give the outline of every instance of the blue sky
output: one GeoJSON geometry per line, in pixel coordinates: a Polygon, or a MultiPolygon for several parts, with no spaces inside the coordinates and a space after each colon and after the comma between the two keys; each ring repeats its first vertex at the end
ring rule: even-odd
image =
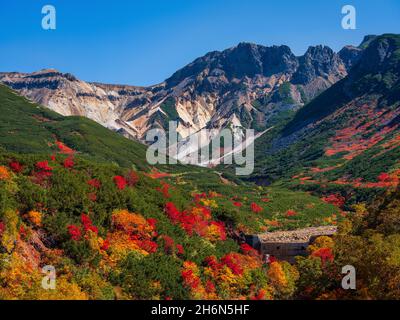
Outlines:
{"type": "Polygon", "coordinates": [[[284,44],[290,46],[296,55],[302,55],[309,45],[325,44],[337,51],[346,44],[358,45],[365,34],[400,33],[400,0],[331,0],[327,1],[315,0],[159,0],[44,0],[14,0],[0,3],[0,71],[13,71],[30,72],[45,68],[55,68],[63,72],[70,72],[83,80],[138,85],[147,85],[161,82],[186,64],[210,51],[226,49],[242,41],[247,41],[265,45],[284,44]],[[46,31],[41,28],[41,8],[47,4],[53,4],[57,11],[57,30],[46,31]],[[357,30],[342,30],[341,25],[341,7],[347,4],[354,5],[357,10],[357,30]]]}

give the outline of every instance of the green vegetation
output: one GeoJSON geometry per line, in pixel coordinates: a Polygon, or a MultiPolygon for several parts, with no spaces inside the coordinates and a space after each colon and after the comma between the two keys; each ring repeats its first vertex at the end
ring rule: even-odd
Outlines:
{"type": "Polygon", "coordinates": [[[9,151],[19,153],[36,153],[47,154],[54,151],[54,144],[56,140],[60,141],[88,158],[103,162],[114,162],[122,166],[128,167],[135,166],[141,169],[147,167],[145,160],[146,147],[139,143],[129,140],[89,119],[81,117],[64,117],[43,107],[28,101],[3,85],[0,85],[0,112],[2,116],[0,124],[0,146],[9,151]]]}

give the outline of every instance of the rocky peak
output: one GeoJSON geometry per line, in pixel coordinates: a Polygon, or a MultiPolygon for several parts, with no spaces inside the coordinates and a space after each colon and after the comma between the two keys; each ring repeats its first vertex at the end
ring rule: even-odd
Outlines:
{"type": "Polygon", "coordinates": [[[377,37],[375,37],[364,51],[360,59],[360,62],[357,66],[357,71],[364,73],[383,73],[389,69],[398,69],[394,71],[399,72],[400,63],[400,36],[398,35],[387,34],[377,37]]]}
{"type": "Polygon", "coordinates": [[[171,88],[189,78],[195,79],[199,75],[226,77],[229,82],[234,79],[255,78],[257,75],[268,76],[279,73],[292,73],[296,69],[298,64],[297,59],[288,46],[277,46],[267,47],[251,43],[243,42],[236,46],[223,51],[214,51],[209,53],[202,57],[197,59],[185,67],[179,70],[166,80],[167,87],[171,88]]]}
{"type": "Polygon", "coordinates": [[[347,74],[346,67],[338,54],[336,53],[330,48],[326,46],[319,45],[309,47],[305,54],[299,58],[299,67],[293,78],[293,82],[297,84],[306,84],[318,77],[327,78],[334,82],[342,78],[347,74]]]}

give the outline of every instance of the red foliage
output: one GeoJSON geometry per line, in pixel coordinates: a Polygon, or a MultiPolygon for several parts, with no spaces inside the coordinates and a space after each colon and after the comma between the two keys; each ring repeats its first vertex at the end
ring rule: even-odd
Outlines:
{"type": "Polygon", "coordinates": [[[4,232],[6,227],[5,226],[4,222],[2,221],[0,221],[0,238],[2,236],[3,232],[4,232]]]}
{"type": "Polygon", "coordinates": [[[221,258],[221,263],[225,265],[230,268],[235,275],[242,275],[243,271],[243,268],[242,268],[237,260],[236,254],[234,253],[230,253],[221,258]]]}
{"type": "Polygon", "coordinates": [[[172,253],[174,251],[174,247],[175,245],[174,240],[170,237],[166,235],[163,236],[164,244],[164,251],[167,253],[172,253]]]}
{"type": "Polygon", "coordinates": [[[333,253],[331,248],[320,248],[312,253],[312,256],[320,258],[323,264],[327,263],[325,262],[327,261],[332,262],[334,258],[333,253]]]}
{"type": "Polygon", "coordinates": [[[101,247],[100,248],[101,250],[106,251],[109,249],[110,245],[110,243],[108,239],[104,240],[104,241],[101,247]]]}
{"type": "Polygon", "coordinates": [[[101,186],[101,182],[97,179],[93,178],[95,179],[92,179],[87,182],[88,184],[89,185],[96,189],[100,189],[101,186]]]}
{"type": "Polygon", "coordinates": [[[38,162],[36,163],[36,167],[38,170],[45,171],[52,171],[53,169],[53,168],[49,166],[48,161],[40,161],[42,162],[38,162]]]}
{"type": "Polygon", "coordinates": [[[206,257],[204,261],[207,265],[213,269],[215,269],[219,267],[221,265],[218,262],[217,258],[214,256],[208,256],[210,257],[206,257]]]}
{"type": "Polygon", "coordinates": [[[327,203],[332,204],[340,208],[341,208],[344,206],[345,202],[345,198],[339,194],[332,194],[326,197],[323,197],[322,200],[327,203]]]}
{"type": "Polygon", "coordinates": [[[184,254],[185,251],[184,250],[183,246],[181,244],[177,244],[176,246],[177,252],[177,254],[181,255],[184,254]]]}
{"type": "Polygon", "coordinates": [[[156,190],[161,192],[163,194],[164,198],[170,198],[169,190],[170,186],[170,185],[162,181],[161,180],[162,187],[160,187],[156,188],[156,190]]]}
{"type": "Polygon", "coordinates": [[[286,212],[286,216],[288,217],[292,217],[297,215],[297,212],[293,210],[289,210],[286,212]]]}
{"type": "Polygon", "coordinates": [[[205,287],[206,292],[209,293],[215,292],[215,288],[216,290],[214,283],[209,280],[207,280],[205,287]]]}
{"type": "Polygon", "coordinates": [[[199,194],[195,194],[194,196],[194,200],[197,204],[201,199],[203,199],[207,198],[207,194],[205,193],[201,193],[199,194]]]}
{"type": "Polygon", "coordinates": [[[257,204],[253,202],[252,204],[251,202],[251,209],[254,213],[258,213],[262,211],[264,209],[258,205],[257,204]]]}
{"type": "Polygon", "coordinates": [[[63,164],[64,168],[70,169],[74,167],[74,161],[73,157],[69,157],[65,159],[63,164]]]}
{"type": "Polygon", "coordinates": [[[26,228],[25,230],[24,226],[21,225],[19,229],[19,233],[20,237],[24,239],[24,237],[25,239],[27,235],[26,228]]]}
{"type": "Polygon", "coordinates": [[[149,253],[155,253],[157,251],[158,245],[154,241],[148,240],[141,240],[137,241],[138,244],[141,248],[149,253]]]}
{"type": "Polygon", "coordinates": [[[165,210],[172,223],[178,224],[185,230],[187,234],[192,235],[194,232],[200,236],[213,238],[217,237],[221,240],[226,240],[226,232],[224,224],[221,222],[212,221],[211,218],[212,218],[211,213],[209,209],[201,206],[199,206],[180,212],[175,206],[172,202],[168,202],[165,207],[165,210]]]}
{"type": "Polygon", "coordinates": [[[261,289],[260,289],[256,295],[252,298],[250,299],[253,300],[264,300],[265,298],[265,294],[266,294],[265,290],[261,289]]]}
{"type": "Polygon", "coordinates": [[[157,220],[153,218],[148,218],[147,221],[150,226],[154,229],[156,228],[157,220]]]}
{"type": "Polygon", "coordinates": [[[38,171],[33,173],[34,181],[37,183],[42,185],[44,184],[46,179],[52,176],[52,172],[53,168],[49,166],[48,161],[40,161],[42,162],[37,162],[35,166],[38,171]]]}
{"type": "Polygon", "coordinates": [[[124,177],[120,176],[115,176],[113,179],[115,184],[119,190],[124,190],[127,184],[127,182],[124,177]]]}
{"type": "Polygon", "coordinates": [[[242,203],[240,202],[235,202],[237,201],[233,202],[233,205],[237,207],[242,207],[242,203]]]}
{"type": "Polygon", "coordinates": [[[169,177],[170,175],[171,174],[159,172],[155,169],[154,169],[151,171],[152,172],[146,175],[150,177],[150,178],[157,179],[163,178],[165,177],[169,177]]]}
{"type": "Polygon", "coordinates": [[[381,182],[390,182],[391,180],[391,176],[387,173],[382,173],[378,176],[378,180],[381,182]]]}
{"type": "Polygon", "coordinates": [[[9,164],[9,166],[14,173],[18,173],[22,172],[23,168],[23,166],[17,161],[11,161],[9,164]]]}
{"type": "Polygon", "coordinates": [[[97,234],[98,233],[98,229],[95,225],[94,227],[91,220],[88,216],[88,215],[82,213],[81,217],[81,221],[83,225],[84,229],[85,232],[89,231],[89,230],[97,234]]]}
{"type": "Polygon", "coordinates": [[[179,218],[181,214],[174,204],[175,203],[169,202],[165,204],[165,210],[169,218],[173,221],[177,221],[179,218]]]}
{"type": "Polygon", "coordinates": [[[243,252],[246,253],[250,252],[254,250],[254,248],[249,245],[245,243],[243,245],[242,243],[240,247],[243,252]]]}
{"type": "Polygon", "coordinates": [[[126,178],[128,186],[132,187],[136,185],[137,184],[139,180],[139,176],[138,175],[135,171],[131,170],[128,174],[126,178]]]}
{"type": "Polygon", "coordinates": [[[69,225],[68,227],[68,231],[70,235],[72,240],[77,241],[79,241],[81,239],[82,235],[81,229],[78,226],[74,225],[69,225]]]}
{"type": "Polygon", "coordinates": [[[61,154],[71,155],[75,153],[75,151],[67,146],[63,143],[59,141],[56,141],[56,144],[61,154]]]}

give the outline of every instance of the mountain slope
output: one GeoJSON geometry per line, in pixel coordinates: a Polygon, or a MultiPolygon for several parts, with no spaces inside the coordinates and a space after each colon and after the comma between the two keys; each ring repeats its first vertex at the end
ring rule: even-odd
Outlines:
{"type": "Polygon", "coordinates": [[[268,183],[282,177],[290,178],[302,187],[314,185],[324,185],[328,184],[347,187],[366,188],[383,188],[397,185],[400,153],[399,146],[400,90],[400,35],[387,34],[372,39],[357,62],[350,71],[348,76],[331,87],[297,112],[293,118],[270,135],[262,138],[258,146],[257,182],[268,183]]]}
{"type": "Polygon", "coordinates": [[[128,167],[135,165],[142,169],[146,167],[145,157],[146,149],[144,145],[127,139],[86,118],[77,116],[69,117],[62,116],[48,109],[27,100],[3,85],[0,85],[0,111],[2,115],[0,123],[0,146],[9,151],[17,153],[49,153],[58,149],[55,142],[59,141],[83,155],[104,162],[115,162],[123,166],[128,167]]]}

